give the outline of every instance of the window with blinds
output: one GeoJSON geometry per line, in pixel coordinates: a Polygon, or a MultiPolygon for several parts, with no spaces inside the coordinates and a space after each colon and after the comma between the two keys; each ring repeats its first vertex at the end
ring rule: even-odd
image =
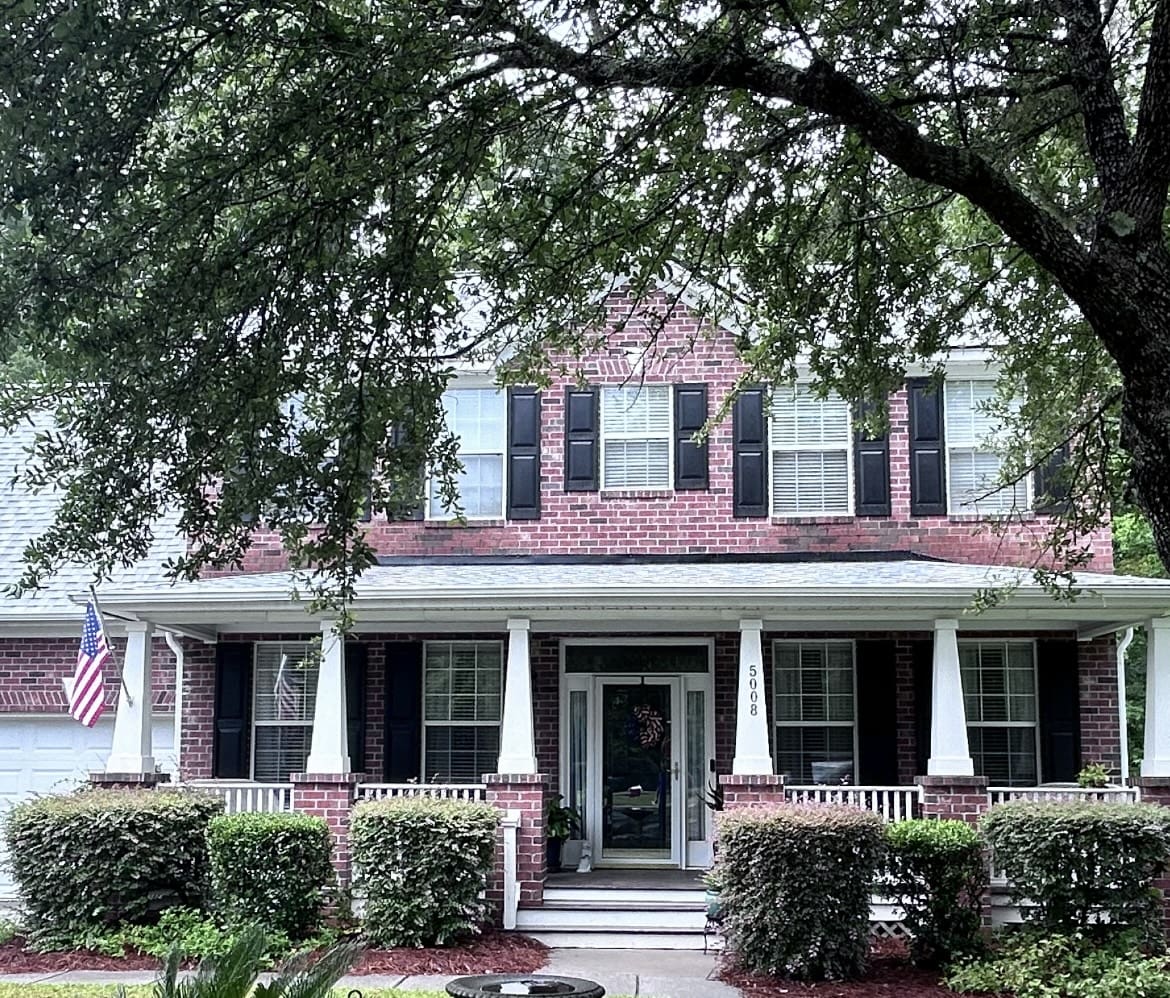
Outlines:
{"type": "Polygon", "coordinates": [[[773,666],[777,771],[795,784],[848,784],[855,780],[855,698],[854,647],[851,641],[777,641],[773,642],[773,666]]]}
{"type": "Polygon", "coordinates": [[[671,385],[639,385],[635,386],[603,388],[601,392],[601,417],[600,424],[602,489],[667,489],[671,488],[672,416],[671,385]]]}
{"type": "Polygon", "coordinates": [[[1003,461],[996,450],[997,421],[987,407],[996,398],[996,383],[992,380],[947,380],[944,384],[944,426],[947,448],[947,474],[950,513],[1004,513],[1028,507],[1027,482],[1023,480],[1005,487],[998,486],[1003,461]]]}
{"type": "Polygon", "coordinates": [[[424,750],[424,777],[428,782],[449,783],[479,782],[482,774],[495,771],[499,752],[499,734],[502,709],[503,650],[501,642],[431,641],[424,644],[424,750]]]}
{"type": "MultiPolygon", "coordinates": [[[[447,427],[458,440],[458,457],[464,469],[455,476],[460,509],[467,518],[502,518],[504,514],[504,473],[506,442],[506,395],[491,387],[487,389],[456,389],[445,392],[442,401],[447,427]]],[[[431,518],[440,519],[453,515],[455,510],[444,505],[437,480],[431,480],[428,514],[431,518]]]]}
{"type": "Polygon", "coordinates": [[[252,723],[252,778],[262,782],[287,782],[291,773],[304,771],[310,748],[318,669],[316,646],[307,642],[257,642],[254,647],[254,670],[252,723]]]}
{"type": "Polygon", "coordinates": [[[1033,786],[1038,783],[1038,713],[1035,647],[1033,642],[980,641],[958,643],[969,743],[976,772],[987,777],[992,785],[1033,786]]]}
{"type": "Polygon", "coordinates": [[[851,460],[851,417],[848,403],[834,393],[822,399],[804,385],[778,387],[773,394],[771,428],[773,514],[777,516],[838,515],[852,513],[851,460]]]}

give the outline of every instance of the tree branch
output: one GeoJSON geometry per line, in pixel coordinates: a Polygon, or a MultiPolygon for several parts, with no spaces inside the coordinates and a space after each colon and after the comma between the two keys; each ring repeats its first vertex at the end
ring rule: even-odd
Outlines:
{"type": "Polygon", "coordinates": [[[1170,1],[1158,0],[1154,14],[1136,128],[1133,175],[1134,193],[1143,200],[1134,207],[1135,220],[1140,230],[1160,230],[1170,187],[1170,1]]]}

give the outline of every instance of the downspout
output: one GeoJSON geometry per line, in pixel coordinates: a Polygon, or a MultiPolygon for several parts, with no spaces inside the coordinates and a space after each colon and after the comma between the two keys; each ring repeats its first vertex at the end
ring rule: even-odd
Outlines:
{"type": "Polygon", "coordinates": [[[1117,648],[1117,676],[1120,734],[1120,772],[1122,785],[1129,785],[1130,771],[1128,754],[1129,750],[1125,664],[1126,652],[1134,637],[1135,628],[1131,626],[1127,629],[1117,648]]]}
{"type": "Polygon", "coordinates": [[[180,781],[182,772],[181,763],[182,717],[184,673],[184,654],[182,646],[175,638],[174,634],[169,630],[164,632],[165,641],[175,657],[175,674],[173,751],[175,770],[174,778],[176,782],[180,781]]]}

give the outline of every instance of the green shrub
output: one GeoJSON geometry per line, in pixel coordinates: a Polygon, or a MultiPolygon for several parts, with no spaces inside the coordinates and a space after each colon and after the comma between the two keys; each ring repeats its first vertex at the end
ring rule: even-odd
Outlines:
{"type": "Polygon", "coordinates": [[[1025,930],[1008,940],[1001,953],[991,958],[957,967],[948,974],[945,984],[955,991],[998,995],[1010,992],[1015,998],[1170,998],[1170,981],[1163,959],[1145,956],[1137,949],[1137,936],[1133,933],[1117,935],[1106,941],[1095,935],[1043,935],[1025,930]]]}
{"type": "Polygon", "coordinates": [[[849,807],[808,805],[753,808],[722,813],[718,819],[718,857],[711,880],[719,889],[719,905],[729,950],[741,965],[752,971],[794,979],[837,979],[855,976],[862,971],[868,947],[871,893],[884,849],[884,828],[878,816],[849,807]]]}
{"type": "Polygon", "coordinates": [[[327,824],[322,818],[290,813],[243,813],[216,817],[208,826],[207,837],[211,869],[212,903],[219,916],[229,925],[259,924],[268,932],[282,933],[299,940],[315,932],[321,924],[323,890],[335,879],[331,862],[332,840],[327,824]]]}
{"type": "Polygon", "coordinates": [[[1161,903],[1152,883],[1167,866],[1170,809],[1149,805],[1116,804],[1010,803],[994,807],[983,821],[982,830],[993,851],[995,866],[1007,873],[1014,903],[1033,902],[1022,906],[1026,918],[1048,932],[1071,937],[1086,931],[1091,924],[1105,922],[1117,929],[1136,928],[1149,945],[1162,946],[1161,903]]]}
{"type": "Polygon", "coordinates": [[[981,919],[980,900],[988,878],[981,837],[972,826],[963,821],[918,819],[894,823],[887,827],[889,891],[905,911],[904,922],[911,933],[910,954],[916,964],[934,967],[947,966],[955,959],[974,954],[980,947],[981,919]]]}
{"type": "Polygon", "coordinates": [[[415,797],[364,803],[355,808],[351,828],[351,843],[355,874],[355,892],[365,898],[364,931],[369,939],[379,946],[444,946],[478,931],[488,912],[481,896],[493,866],[499,812],[490,805],[415,797]]]}
{"type": "Polygon", "coordinates": [[[223,956],[232,948],[233,936],[200,910],[174,906],[161,914],[157,924],[149,926],[125,926],[114,938],[120,953],[127,945],[146,954],[163,959],[175,951],[184,959],[223,956]]]}
{"type": "Polygon", "coordinates": [[[14,807],[4,822],[9,861],[21,894],[30,935],[43,945],[72,945],[74,941],[105,932],[122,922],[149,923],[170,906],[202,907],[206,901],[207,863],[206,829],[210,820],[223,809],[216,797],[160,791],[87,790],[75,794],[44,797],[14,807]]]}

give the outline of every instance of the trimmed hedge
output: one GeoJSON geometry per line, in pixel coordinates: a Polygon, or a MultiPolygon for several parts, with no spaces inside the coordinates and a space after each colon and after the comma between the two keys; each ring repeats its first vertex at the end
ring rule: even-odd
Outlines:
{"type": "Polygon", "coordinates": [[[724,812],[718,816],[718,858],[711,878],[718,891],[722,921],[730,951],[742,966],[752,971],[798,980],[843,979],[862,973],[868,948],[871,893],[885,850],[884,826],[877,815],[847,806],[779,805],[724,812]]]}
{"type": "Polygon", "coordinates": [[[209,821],[222,811],[222,802],[213,796],[162,791],[93,790],[36,799],[13,807],[4,824],[10,866],[18,883],[30,931],[44,944],[70,945],[123,922],[143,924],[156,920],[160,912],[171,906],[203,907],[206,900],[208,861],[205,835],[209,821]]]}
{"type": "Polygon", "coordinates": [[[481,896],[494,863],[499,812],[495,807],[471,802],[420,798],[366,802],[355,807],[351,827],[351,844],[355,875],[355,892],[364,897],[364,932],[376,946],[446,946],[479,931],[487,915],[487,904],[481,896]]]}
{"type": "Polygon", "coordinates": [[[1170,809],[1152,805],[1085,803],[1020,803],[996,805],[983,820],[981,829],[993,851],[995,865],[1008,875],[1014,902],[1031,901],[1035,907],[1024,907],[1025,917],[1045,931],[1067,935],[1085,932],[1093,925],[1107,924],[1111,931],[1135,928],[1151,946],[1162,947],[1161,904],[1153,882],[1166,868],[1169,857],[1170,809]]]}
{"type": "Polygon", "coordinates": [[[887,827],[889,890],[905,911],[904,922],[911,933],[910,954],[915,964],[943,968],[956,960],[978,953],[981,943],[981,922],[980,899],[989,879],[980,835],[969,823],[956,820],[915,819],[898,822],[887,827]]]}
{"type": "Polygon", "coordinates": [[[280,932],[295,940],[309,937],[321,928],[323,891],[335,879],[331,862],[332,840],[327,823],[323,819],[295,813],[243,813],[216,817],[208,824],[207,835],[211,875],[211,893],[214,910],[229,925],[259,924],[269,932],[280,932]]]}

